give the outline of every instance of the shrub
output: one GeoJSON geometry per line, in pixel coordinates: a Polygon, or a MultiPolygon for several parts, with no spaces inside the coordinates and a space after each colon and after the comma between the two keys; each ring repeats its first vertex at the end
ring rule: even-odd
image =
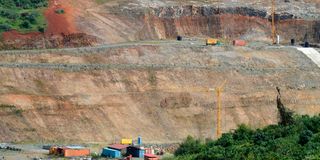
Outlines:
{"type": "Polygon", "coordinates": [[[44,31],[46,30],[42,27],[38,27],[38,31],[42,33],[46,32],[44,31]]]}
{"type": "Polygon", "coordinates": [[[23,110],[21,109],[16,109],[13,111],[15,115],[21,117],[23,112],[23,110]]]}
{"type": "Polygon", "coordinates": [[[22,28],[28,29],[32,27],[31,26],[29,22],[27,21],[23,21],[20,25],[21,29],[22,28]]]}
{"type": "Polygon", "coordinates": [[[65,13],[64,9],[57,9],[56,8],[55,13],[60,14],[64,14],[65,13]]]}
{"type": "Polygon", "coordinates": [[[177,156],[182,155],[193,154],[198,153],[200,152],[202,148],[202,144],[201,144],[200,140],[194,139],[193,137],[189,136],[187,138],[180,146],[176,151],[176,152],[173,154],[177,156]]]}
{"type": "Polygon", "coordinates": [[[6,24],[0,24],[0,32],[7,31],[9,31],[11,28],[12,27],[6,24]]]}
{"type": "Polygon", "coordinates": [[[299,142],[297,142],[301,145],[304,145],[309,142],[312,137],[313,133],[309,130],[304,130],[299,136],[299,142]]]}

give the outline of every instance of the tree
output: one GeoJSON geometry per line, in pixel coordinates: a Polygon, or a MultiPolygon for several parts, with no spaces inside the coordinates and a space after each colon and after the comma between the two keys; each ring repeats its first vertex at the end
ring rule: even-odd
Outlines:
{"type": "Polygon", "coordinates": [[[0,24],[0,32],[7,31],[9,31],[11,28],[9,25],[5,24],[0,24]]]}
{"type": "Polygon", "coordinates": [[[31,26],[29,22],[27,21],[23,21],[20,25],[21,28],[29,29],[31,26]]]}
{"type": "Polygon", "coordinates": [[[286,125],[284,126],[290,125],[294,123],[293,112],[285,107],[282,102],[281,100],[281,96],[280,89],[279,87],[276,87],[278,93],[277,98],[277,108],[279,112],[280,118],[280,124],[282,125],[286,125]]]}
{"type": "Polygon", "coordinates": [[[301,145],[304,145],[308,143],[311,139],[313,135],[313,133],[309,130],[304,130],[299,136],[299,141],[297,142],[301,145]]]}
{"type": "Polygon", "coordinates": [[[197,140],[190,136],[187,137],[187,138],[180,146],[175,152],[174,154],[175,156],[191,154],[199,153],[200,152],[202,148],[202,144],[201,144],[200,140],[197,140]]]}

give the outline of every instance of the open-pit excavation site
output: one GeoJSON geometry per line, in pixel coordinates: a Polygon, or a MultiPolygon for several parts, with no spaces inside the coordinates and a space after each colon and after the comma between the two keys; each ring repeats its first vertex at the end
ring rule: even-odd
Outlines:
{"type": "MultiPolygon", "coordinates": [[[[282,103],[297,115],[319,115],[320,109],[320,0],[286,0],[276,1],[272,13],[272,1],[244,0],[223,0],[219,2],[211,0],[101,0],[94,1],[80,0],[49,0],[47,9],[43,9],[47,27],[43,30],[33,30],[29,33],[15,28],[1,32],[0,53],[0,143],[25,144],[109,144],[118,142],[123,138],[143,137],[143,142],[149,144],[166,144],[181,143],[188,135],[201,139],[216,139],[221,136],[216,132],[226,133],[234,130],[242,123],[254,129],[277,124],[280,120],[277,104],[277,86],[281,91],[282,103]],[[211,37],[218,40],[214,46],[208,42],[211,37]],[[233,40],[240,40],[245,44],[237,45],[233,40]],[[278,44],[272,44],[272,36],[276,40],[278,44]]],[[[36,157],[43,157],[42,152],[34,154],[32,149],[26,149],[23,157],[9,151],[4,151],[0,149],[0,154],[10,159],[26,159],[25,155],[36,157]]],[[[0,31],[3,26],[0,18],[0,31]]]]}

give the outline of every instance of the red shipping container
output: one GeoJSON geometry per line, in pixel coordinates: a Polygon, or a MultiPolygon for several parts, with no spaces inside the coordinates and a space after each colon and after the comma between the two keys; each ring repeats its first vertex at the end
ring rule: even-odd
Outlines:
{"type": "Polygon", "coordinates": [[[64,151],[64,157],[78,157],[89,156],[90,154],[90,150],[88,149],[73,149],[65,148],[64,151]]]}
{"type": "Polygon", "coordinates": [[[144,156],[144,160],[159,160],[159,157],[155,155],[151,154],[145,154],[144,156]]]}
{"type": "Polygon", "coordinates": [[[246,45],[246,41],[242,40],[234,40],[233,43],[234,46],[245,46],[246,45]]]}

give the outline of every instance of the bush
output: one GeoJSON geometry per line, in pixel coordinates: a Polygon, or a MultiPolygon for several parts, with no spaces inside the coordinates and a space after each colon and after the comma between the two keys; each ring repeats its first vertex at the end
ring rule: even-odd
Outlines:
{"type": "Polygon", "coordinates": [[[297,142],[301,145],[304,145],[308,143],[312,137],[313,133],[309,130],[304,130],[299,136],[299,142],[297,142]]]}
{"type": "Polygon", "coordinates": [[[44,31],[46,30],[42,27],[38,27],[38,31],[42,33],[46,32],[44,31]]]}
{"type": "Polygon", "coordinates": [[[200,152],[202,148],[202,144],[201,144],[200,140],[194,139],[193,137],[189,136],[187,138],[180,146],[176,151],[174,154],[175,156],[184,155],[199,153],[200,152]]]}
{"type": "Polygon", "coordinates": [[[13,111],[15,115],[21,117],[23,112],[23,110],[21,109],[16,109],[13,111]]]}
{"type": "Polygon", "coordinates": [[[57,9],[56,8],[55,13],[60,14],[64,14],[65,13],[64,9],[57,9]]]}
{"type": "Polygon", "coordinates": [[[0,108],[15,108],[15,106],[14,105],[2,104],[1,103],[0,108]]]}
{"type": "Polygon", "coordinates": [[[48,0],[0,0],[0,19],[2,23],[6,24],[7,25],[2,25],[0,29],[0,33],[11,29],[15,29],[19,31],[25,32],[26,30],[30,32],[32,28],[32,31],[36,31],[38,27],[42,27],[43,28],[45,27],[44,22],[38,22],[38,19],[39,20],[43,21],[44,19],[42,12],[39,8],[48,6],[48,0]]]}
{"type": "Polygon", "coordinates": [[[20,25],[21,29],[22,28],[28,29],[32,27],[31,26],[29,22],[27,21],[23,21],[20,25]]]}
{"type": "Polygon", "coordinates": [[[0,32],[8,31],[12,28],[8,25],[6,24],[0,24],[0,32]]]}

